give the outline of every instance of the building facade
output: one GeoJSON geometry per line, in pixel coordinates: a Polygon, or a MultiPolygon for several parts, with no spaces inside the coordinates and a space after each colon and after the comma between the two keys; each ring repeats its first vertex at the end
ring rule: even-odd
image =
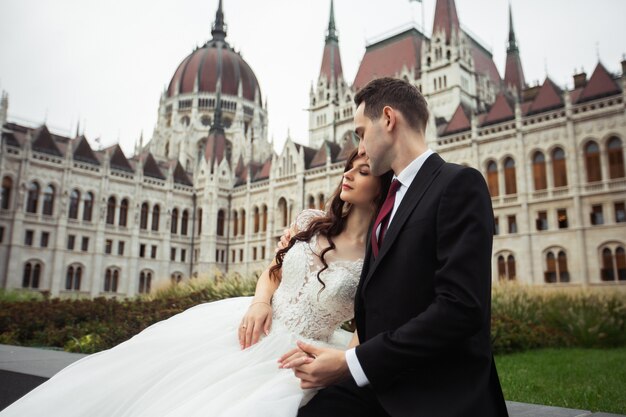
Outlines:
{"type": "Polygon", "coordinates": [[[118,145],[95,151],[78,131],[74,138],[55,135],[44,126],[28,127],[7,120],[9,99],[3,92],[0,103],[2,142],[0,157],[0,277],[2,288],[46,291],[61,297],[129,296],[144,293],[159,283],[232,272],[248,275],[260,271],[272,260],[276,240],[303,207],[321,208],[338,185],[345,160],[357,145],[352,129],[355,93],[375,76],[401,77],[419,87],[432,109],[427,135],[430,146],[446,160],[480,169],[490,189],[496,223],[493,256],[493,280],[515,280],[526,283],[553,285],[609,285],[626,283],[626,178],[624,165],[626,132],[626,62],[622,62],[622,75],[610,74],[600,62],[589,78],[583,73],[574,75],[574,89],[562,89],[547,78],[542,85],[526,86],[511,13],[505,76],[501,78],[488,49],[461,28],[454,0],[437,0],[431,38],[411,27],[368,45],[353,82],[344,79],[332,0],[319,77],[310,90],[309,144],[305,146],[288,138],[281,153],[277,155],[267,137],[267,111],[255,73],[228,43],[221,0],[212,29],[212,39],[182,60],[160,100],[157,124],[149,142],[138,141],[133,157],[127,158],[118,145]]]}

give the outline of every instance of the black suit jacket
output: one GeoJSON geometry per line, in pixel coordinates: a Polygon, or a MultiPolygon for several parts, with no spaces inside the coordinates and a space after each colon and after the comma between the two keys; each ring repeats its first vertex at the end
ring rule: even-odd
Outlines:
{"type": "Polygon", "coordinates": [[[386,232],[378,257],[374,258],[370,246],[367,251],[355,304],[355,319],[361,344],[356,349],[356,355],[380,403],[391,416],[453,417],[457,416],[474,417],[508,416],[493,359],[490,338],[491,272],[492,239],[494,228],[491,200],[483,177],[477,170],[446,162],[434,153],[424,163],[406,193],[386,232]]]}

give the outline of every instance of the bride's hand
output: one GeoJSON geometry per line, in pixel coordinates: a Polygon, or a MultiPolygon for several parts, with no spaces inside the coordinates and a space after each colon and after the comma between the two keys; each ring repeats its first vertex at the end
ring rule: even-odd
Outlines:
{"type": "Polygon", "coordinates": [[[238,333],[240,345],[242,349],[246,349],[259,341],[262,332],[268,336],[272,321],[272,309],[270,304],[265,302],[253,302],[244,316],[239,327],[238,333]]]}
{"type": "Polygon", "coordinates": [[[276,246],[275,252],[277,252],[287,247],[291,238],[293,232],[289,229],[284,229],[281,237],[279,241],[276,246]]]}
{"type": "Polygon", "coordinates": [[[302,350],[298,347],[296,347],[281,356],[278,361],[279,363],[279,368],[291,368],[295,366],[300,366],[309,363],[311,363],[314,358],[313,356],[308,354],[302,350]]]}

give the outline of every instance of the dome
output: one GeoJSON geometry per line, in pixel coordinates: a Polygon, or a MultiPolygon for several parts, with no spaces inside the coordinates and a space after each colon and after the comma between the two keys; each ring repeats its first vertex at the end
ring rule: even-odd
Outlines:
{"type": "Polygon", "coordinates": [[[221,79],[221,94],[237,96],[240,82],[242,87],[242,94],[245,99],[255,102],[255,91],[259,91],[257,104],[262,105],[260,90],[256,76],[250,67],[239,53],[235,52],[225,40],[226,33],[222,10],[220,2],[212,32],[213,38],[200,48],[195,50],[180,63],[169,85],[167,92],[168,98],[181,94],[193,93],[197,82],[198,92],[217,93],[218,78],[221,79]]]}

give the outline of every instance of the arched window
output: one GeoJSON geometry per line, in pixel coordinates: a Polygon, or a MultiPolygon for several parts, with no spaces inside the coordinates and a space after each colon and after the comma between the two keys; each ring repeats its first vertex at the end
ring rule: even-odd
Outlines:
{"type": "Polygon", "coordinates": [[[607,148],[609,168],[609,178],[613,179],[618,178],[623,178],[625,175],[623,153],[622,146],[622,142],[620,138],[616,137],[611,137],[607,144],[607,148]]]}
{"type": "Polygon", "coordinates": [[[182,214],[181,221],[181,234],[185,236],[187,235],[188,225],[189,217],[188,210],[184,210],[182,214]]]}
{"type": "Polygon", "coordinates": [[[83,206],[83,220],[86,221],[91,221],[92,219],[94,195],[92,192],[87,192],[84,197],[83,206]]]}
{"type": "Polygon", "coordinates": [[[53,215],[54,200],[55,194],[55,189],[52,185],[48,185],[44,191],[43,200],[43,209],[42,213],[45,215],[53,215]]]}
{"type": "Polygon", "coordinates": [[[29,184],[27,200],[26,211],[30,213],[35,213],[37,212],[39,193],[40,189],[39,184],[33,181],[29,184]]]}
{"type": "Polygon", "coordinates": [[[78,214],[80,201],[80,192],[75,189],[71,191],[70,197],[68,215],[69,219],[76,219],[78,218],[78,214]]]}
{"type": "Polygon", "coordinates": [[[151,284],[152,274],[150,271],[143,271],[140,273],[139,286],[138,292],[141,293],[149,293],[151,288],[151,284]]]}
{"type": "Polygon", "coordinates": [[[262,205],[262,216],[261,229],[263,232],[267,231],[267,225],[268,209],[266,205],[264,205],[266,204],[262,205]]]}
{"type": "Polygon", "coordinates": [[[320,210],[324,210],[325,206],[325,198],[323,193],[320,193],[318,197],[318,209],[320,210]]]}
{"type": "Polygon", "coordinates": [[[587,175],[587,181],[590,182],[600,181],[602,179],[601,170],[600,153],[599,148],[596,142],[591,141],[586,144],[584,149],[585,157],[585,164],[587,175]]]}
{"type": "Polygon", "coordinates": [[[546,255],[546,270],[544,273],[544,278],[546,283],[566,283],[570,281],[570,278],[567,263],[567,256],[565,252],[560,249],[555,257],[555,252],[549,251],[546,255]]]}
{"type": "Polygon", "coordinates": [[[498,257],[498,262],[497,260],[498,266],[498,276],[499,280],[505,280],[507,275],[506,272],[506,262],[504,256],[502,256],[502,255],[498,257]]]}
{"type": "Polygon", "coordinates": [[[143,202],[141,206],[140,215],[140,229],[146,230],[147,229],[148,221],[149,207],[147,202],[143,202]]]}
{"type": "Polygon", "coordinates": [[[178,219],[179,215],[177,207],[172,210],[171,219],[171,233],[175,235],[178,231],[178,219]]]}
{"type": "Polygon", "coordinates": [[[602,258],[601,281],[614,281],[615,277],[613,269],[613,256],[611,251],[608,247],[602,250],[602,258]]]}
{"type": "Polygon", "coordinates": [[[613,281],[617,280],[622,281],[626,281],[626,252],[624,248],[619,245],[615,250],[615,256],[610,248],[604,248],[602,252],[602,258],[601,281],[613,281]]]}
{"type": "Polygon", "coordinates": [[[308,198],[308,202],[307,207],[310,209],[315,209],[315,199],[313,195],[310,195],[308,198]]]}
{"type": "Polygon", "coordinates": [[[157,231],[159,230],[160,210],[159,206],[157,205],[156,204],[153,208],[152,215],[152,219],[151,230],[153,231],[157,231]]]}
{"type": "Polygon", "coordinates": [[[115,268],[107,268],[105,272],[104,292],[116,293],[118,288],[119,280],[119,270],[115,268]]]}
{"type": "Polygon", "coordinates": [[[242,209],[240,219],[241,217],[241,234],[244,235],[245,235],[246,227],[246,213],[245,209],[242,209]]]}
{"type": "Polygon", "coordinates": [[[257,206],[256,206],[253,208],[254,228],[253,232],[255,233],[258,233],[260,229],[260,217],[259,210],[257,206]]]}
{"type": "Polygon", "coordinates": [[[617,279],[620,281],[626,281],[626,250],[622,247],[617,247],[615,254],[616,265],[617,273],[617,279]]]}
{"type": "Polygon", "coordinates": [[[504,165],[505,187],[505,195],[517,194],[516,183],[515,161],[511,157],[505,158],[504,165]]]}
{"type": "Polygon", "coordinates": [[[283,227],[287,227],[288,225],[288,220],[287,203],[285,199],[281,197],[278,202],[278,209],[279,213],[281,213],[282,217],[281,226],[283,227]]]}
{"type": "Polygon", "coordinates": [[[550,251],[546,256],[546,271],[544,274],[544,278],[546,283],[552,283],[557,282],[557,273],[555,255],[550,251]]]}
{"type": "Polygon", "coordinates": [[[11,194],[13,186],[13,180],[9,177],[4,177],[2,181],[2,191],[0,197],[1,203],[0,207],[3,209],[8,210],[10,206],[10,202],[11,194]]]}
{"type": "Polygon", "coordinates": [[[171,283],[174,285],[176,285],[183,281],[183,277],[181,273],[172,273],[171,276],[171,283]]]}
{"type": "Polygon", "coordinates": [[[32,264],[28,262],[24,265],[23,276],[22,287],[24,288],[28,288],[31,286],[32,270],[32,264]]]}
{"type": "Polygon", "coordinates": [[[201,235],[202,231],[202,224],[203,212],[202,208],[200,208],[198,209],[197,218],[198,226],[197,231],[198,229],[197,234],[198,236],[201,235]]]}
{"type": "Polygon", "coordinates": [[[515,280],[516,276],[516,263],[515,259],[513,255],[509,255],[507,258],[507,276],[509,280],[515,280]]]}
{"type": "Polygon", "coordinates": [[[41,271],[41,264],[37,262],[28,262],[24,265],[23,276],[22,287],[35,289],[39,288],[40,277],[41,271]]]}
{"type": "Polygon", "coordinates": [[[489,161],[487,165],[487,181],[489,190],[491,197],[495,197],[499,196],[499,188],[498,171],[497,164],[493,161],[489,161]]]}
{"type": "Polygon", "coordinates": [[[536,151],[533,157],[533,172],[534,184],[535,190],[545,190],[547,187],[545,158],[542,152],[536,151]]]}
{"type": "Polygon", "coordinates": [[[567,264],[567,257],[564,251],[559,251],[558,256],[558,265],[557,263],[559,280],[561,282],[569,282],[570,278],[568,269],[567,264]]]}
{"type": "Polygon", "coordinates": [[[237,210],[233,210],[232,217],[233,229],[232,227],[233,232],[233,236],[237,236],[238,232],[239,222],[238,218],[238,214],[237,210]]]}
{"type": "Polygon", "coordinates": [[[115,197],[112,196],[108,198],[107,204],[106,223],[109,224],[113,225],[114,224],[115,216],[116,205],[116,201],[115,197]]]}
{"type": "Polygon", "coordinates": [[[82,266],[72,265],[74,266],[69,266],[67,270],[66,277],[65,289],[71,291],[78,291],[80,290],[82,275],[82,266]]]}
{"type": "Polygon", "coordinates": [[[552,163],[554,183],[554,187],[562,187],[567,186],[567,175],[565,153],[562,148],[555,148],[552,152],[552,163]]]}
{"type": "Polygon", "coordinates": [[[218,209],[217,220],[217,235],[220,236],[224,236],[224,229],[225,215],[224,210],[220,209],[219,211],[218,209]]]}
{"type": "Polygon", "coordinates": [[[120,203],[120,207],[119,218],[118,222],[120,226],[126,227],[127,225],[129,202],[127,199],[123,199],[120,203]]]}

